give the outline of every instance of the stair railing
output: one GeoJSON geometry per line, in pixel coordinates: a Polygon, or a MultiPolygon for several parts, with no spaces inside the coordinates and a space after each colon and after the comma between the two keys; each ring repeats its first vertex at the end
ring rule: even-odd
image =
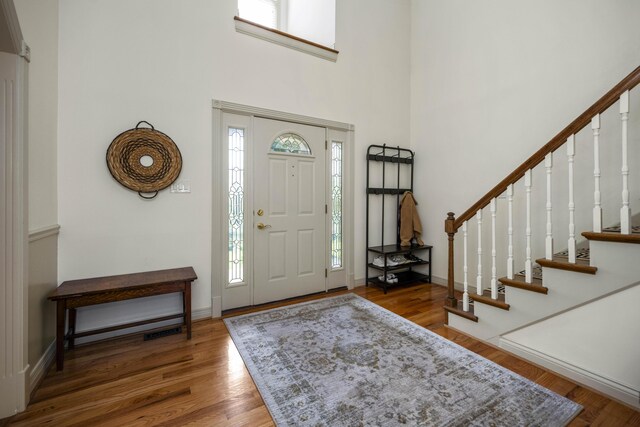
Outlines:
{"type": "Polygon", "coordinates": [[[463,311],[469,311],[469,304],[467,252],[468,243],[467,238],[468,221],[475,216],[478,224],[478,273],[476,279],[476,292],[482,295],[482,246],[481,241],[482,209],[491,205],[492,229],[492,262],[491,297],[497,300],[497,286],[495,278],[495,219],[497,198],[505,192],[508,204],[508,242],[507,277],[512,280],[514,274],[513,255],[513,184],[524,177],[526,197],[526,244],[525,283],[532,283],[531,230],[531,175],[533,168],[545,161],[547,180],[545,258],[552,259],[553,253],[551,186],[551,172],[553,165],[553,153],[565,144],[567,150],[569,189],[568,199],[569,219],[568,259],[570,263],[576,263],[576,249],[574,211],[574,185],[573,166],[575,151],[575,135],[591,123],[594,145],[594,189],[593,232],[602,232],[602,218],[599,153],[600,115],[618,101],[622,130],[622,206],[620,210],[621,235],[631,233],[631,215],[629,203],[628,167],[628,148],[629,91],[640,83],[640,67],[638,67],[512,172],[457,218],[453,212],[449,212],[445,221],[445,231],[448,236],[448,294],[446,306],[456,308],[458,304],[454,287],[454,237],[459,229],[463,227],[464,251],[464,274],[463,311]]]}

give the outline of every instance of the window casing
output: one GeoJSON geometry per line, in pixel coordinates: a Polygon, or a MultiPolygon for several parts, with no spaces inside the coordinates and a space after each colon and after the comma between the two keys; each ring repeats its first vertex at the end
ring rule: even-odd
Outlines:
{"type": "Polygon", "coordinates": [[[335,48],[335,37],[336,9],[335,0],[238,0],[238,14],[235,18],[236,31],[296,50],[336,62],[338,52],[335,48]]]}

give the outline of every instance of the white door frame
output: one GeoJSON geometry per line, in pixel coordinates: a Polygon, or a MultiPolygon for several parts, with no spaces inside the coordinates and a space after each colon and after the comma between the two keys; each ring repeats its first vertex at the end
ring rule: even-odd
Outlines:
{"type": "Polygon", "coordinates": [[[24,411],[29,400],[28,389],[29,373],[28,354],[28,169],[27,132],[28,71],[29,49],[23,39],[15,9],[12,0],[0,0],[0,18],[8,28],[12,47],[0,53],[1,80],[4,87],[0,101],[8,108],[2,110],[0,143],[0,258],[3,262],[0,272],[0,294],[4,296],[0,301],[0,325],[2,340],[0,344],[0,419],[24,411]]]}
{"type": "MultiPolygon", "coordinates": [[[[226,219],[227,195],[226,188],[221,184],[226,182],[224,167],[227,145],[224,136],[223,112],[247,116],[251,124],[254,117],[258,117],[316,126],[325,128],[325,134],[328,140],[332,130],[344,131],[347,135],[343,150],[343,226],[343,239],[344,268],[346,272],[347,288],[352,289],[354,285],[354,258],[353,254],[354,242],[353,170],[354,160],[354,126],[350,124],[273,110],[217,100],[213,100],[212,105],[213,109],[212,188],[212,279],[211,287],[212,303],[212,317],[220,317],[222,310],[222,291],[228,280],[225,250],[228,251],[227,227],[226,219]]],[[[245,194],[247,201],[252,201],[253,196],[250,185],[245,194]]],[[[253,272],[252,259],[248,258],[247,271],[253,272]]],[[[249,205],[246,211],[251,211],[253,207],[249,205]]]]}

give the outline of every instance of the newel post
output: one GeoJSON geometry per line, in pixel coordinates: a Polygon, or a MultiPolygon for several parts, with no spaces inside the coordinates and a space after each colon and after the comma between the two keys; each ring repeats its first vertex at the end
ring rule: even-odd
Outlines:
{"type": "Polygon", "coordinates": [[[455,308],[457,307],[457,299],[455,298],[454,283],[454,237],[456,232],[454,224],[455,222],[455,214],[452,212],[448,212],[445,222],[445,231],[448,236],[448,281],[447,285],[448,289],[448,295],[444,305],[455,308]]]}

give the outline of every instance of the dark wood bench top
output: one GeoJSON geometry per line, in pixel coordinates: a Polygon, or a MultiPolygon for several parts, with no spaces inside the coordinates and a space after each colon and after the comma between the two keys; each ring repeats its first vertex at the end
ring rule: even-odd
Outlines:
{"type": "Polygon", "coordinates": [[[95,294],[113,291],[118,291],[146,286],[168,283],[191,281],[197,280],[197,276],[192,267],[178,268],[139,273],[66,281],[51,293],[48,298],[53,301],[63,299],[75,297],[79,295],[86,295],[95,294]]]}

